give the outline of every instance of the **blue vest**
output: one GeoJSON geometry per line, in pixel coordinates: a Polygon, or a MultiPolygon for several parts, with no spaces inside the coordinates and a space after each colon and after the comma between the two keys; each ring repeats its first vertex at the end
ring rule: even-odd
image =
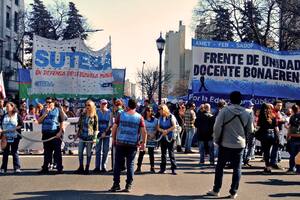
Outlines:
{"type": "Polygon", "coordinates": [[[98,110],[97,109],[98,119],[99,133],[101,134],[108,128],[110,119],[111,112],[112,111],[108,110],[104,113],[102,111],[98,110]]]}
{"type": "Polygon", "coordinates": [[[51,111],[50,111],[42,123],[42,131],[51,131],[53,132],[58,130],[59,128],[60,123],[59,122],[59,109],[57,108],[55,108],[51,111]]]}
{"type": "MultiPolygon", "coordinates": [[[[159,120],[160,128],[165,130],[168,129],[173,126],[172,123],[171,118],[172,120],[172,115],[171,115],[167,117],[165,121],[164,122],[163,117],[160,117],[159,120]]],[[[168,138],[171,139],[173,138],[173,131],[172,131],[168,133],[168,138]]]]}
{"type": "Polygon", "coordinates": [[[157,125],[158,121],[156,118],[152,119],[151,121],[145,120],[145,125],[147,132],[148,133],[149,133],[153,134],[156,130],[157,125]]]}
{"type": "MultiPolygon", "coordinates": [[[[18,118],[17,114],[15,114],[11,117],[10,118],[8,114],[5,114],[3,118],[2,125],[3,130],[11,130],[16,128],[18,124],[18,118]]],[[[12,132],[8,131],[10,132],[6,132],[5,135],[7,139],[8,144],[9,143],[13,143],[15,138],[17,138],[17,134],[16,131],[12,132]]]]}
{"type": "MultiPolygon", "coordinates": [[[[157,131],[156,129],[158,122],[159,121],[155,118],[151,120],[152,121],[145,120],[145,125],[148,135],[151,134],[151,135],[155,133],[157,131]]],[[[154,138],[154,140],[150,140],[148,136],[147,141],[146,147],[155,147],[157,146],[157,142],[156,142],[154,138]]]]}
{"type": "Polygon", "coordinates": [[[132,115],[127,113],[128,112],[121,112],[120,115],[119,127],[118,127],[116,140],[117,142],[118,143],[132,145],[134,146],[138,144],[139,138],[139,133],[141,120],[142,116],[140,114],[136,113],[132,115]]]}

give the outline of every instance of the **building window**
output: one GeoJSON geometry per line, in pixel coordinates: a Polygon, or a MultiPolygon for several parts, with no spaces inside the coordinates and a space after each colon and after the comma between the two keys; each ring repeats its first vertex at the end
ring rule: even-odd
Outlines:
{"type": "Polygon", "coordinates": [[[16,11],[15,13],[14,18],[14,31],[17,32],[18,32],[19,22],[19,15],[16,11]]]}
{"type": "Polygon", "coordinates": [[[15,4],[18,5],[19,5],[19,0],[15,0],[15,4]]]}
{"type": "Polygon", "coordinates": [[[11,55],[9,54],[12,53],[8,50],[6,50],[5,53],[5,58],[9,60],[11,59],[11,55]]]}
{"type": "Polygon", "coordinates": [[[6,9],[7,10],[6,13],[6,27],[9,28],[11,27],[11,16],[10,15],[11,9],[8,5],[6,9]]]}

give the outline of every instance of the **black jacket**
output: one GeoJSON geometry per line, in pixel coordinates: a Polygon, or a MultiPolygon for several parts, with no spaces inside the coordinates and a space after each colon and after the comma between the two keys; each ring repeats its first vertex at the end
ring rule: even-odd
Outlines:
{"type": "Polygon", "coordinates": [[[197,129],[197,137],[199,141],[208,141],[213,139],[213,128],[215,120],[215,117],[211,114],[207,112],[200,112],[200,110],[197,114],[196,119],[194,124],[197,129]]]}

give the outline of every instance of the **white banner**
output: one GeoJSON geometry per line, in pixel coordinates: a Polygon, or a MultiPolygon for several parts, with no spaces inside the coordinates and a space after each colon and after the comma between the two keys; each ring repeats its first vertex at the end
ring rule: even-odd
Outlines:
{"type": "MultiPolygon", "coordinates": [[[[75,142],[74,140],[77,130],[77,123],[79,119],[80,118],[69,118],[65,123],[65,128],[66,126],[65,132],[63,136],[63,143],[62,147],[67,150],[78,150],[79,139],[78,138],[75,142]]],[[[41,140],[42,136],[41,129],[41,125],[36,123],[37,122],[29,121],[24,121],[24,128],[22,132],[22,135],[26,136],[28,138],[36,140],[41,140]]],[[[41,142],[33,142],[24,138],[20,140],[19,149],[19,151],[24,152],[32,152],[34,153],[43,151],[43,143],[41,142]]]]}
{"type": "Polygon", "coordinates": [[[3,78],[3,72],[1,72],[0,75],[0,94],[1,96],[0,97],[4,98],[2,99],[6,98],[5,88],[3,78]]]}
{"type": "Polygon", "coordinates": [[[111,62],[111,43],[109,43],[102,49],[98,51],[93,51],[88,48],[81,39],[77,39],[58,41],[35,36],[33,42],[33,69],[31,73],[32,83],[31,95],[35,96],[45,96],[54,94],[58,97],[77,97],[100,96],[113,94],[112,82],[113,80],[111,62]]]}

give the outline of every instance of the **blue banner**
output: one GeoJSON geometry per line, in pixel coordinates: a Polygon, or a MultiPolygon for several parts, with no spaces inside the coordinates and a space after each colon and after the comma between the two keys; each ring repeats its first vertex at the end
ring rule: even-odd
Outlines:
{"type": "Polygon", "coordinates": [[[193,93],[228,94],[233,91],[237,90],[246,95],[293,99],[300,99],[300,51],[277,51],[262,47],[256,44],[250,43],[220,42],[218,41],[192,40],[193,50],[193,62],[192,79],[189,86],[193,93]]]}

